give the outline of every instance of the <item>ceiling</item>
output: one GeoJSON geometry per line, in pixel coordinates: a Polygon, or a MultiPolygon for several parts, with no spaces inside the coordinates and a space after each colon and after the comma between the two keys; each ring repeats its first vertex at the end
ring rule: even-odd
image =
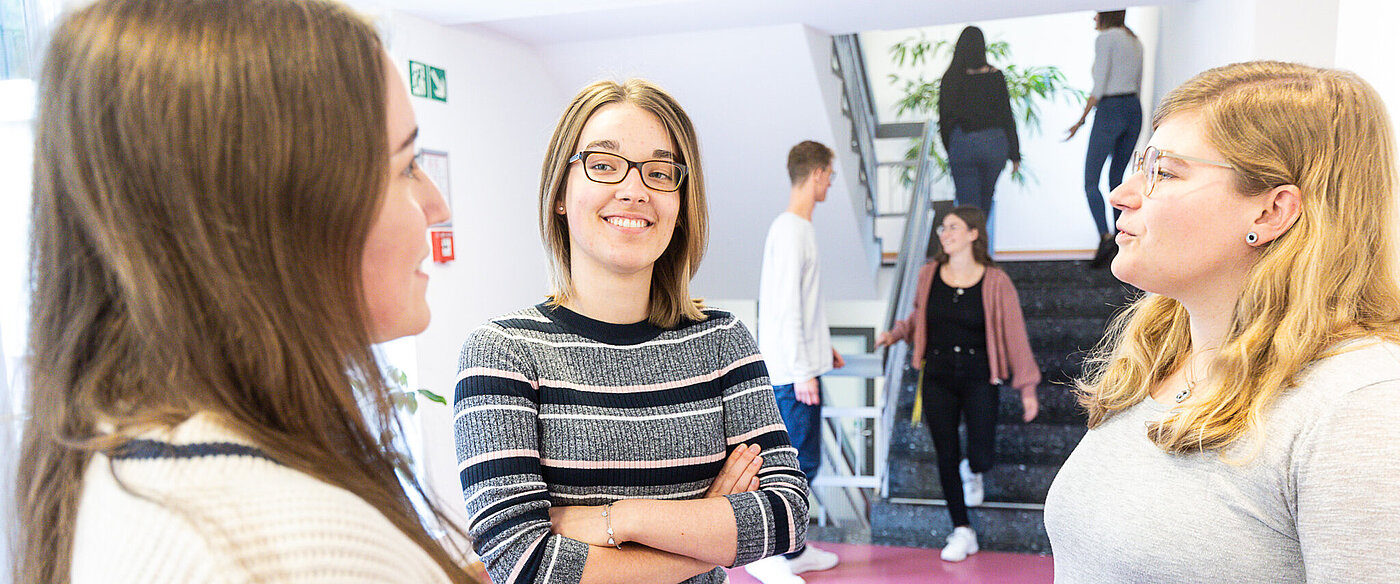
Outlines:
{"type": "Polygon", "coordinates": [[[1077,11],[1112,9],[1130,5],[1162,4],[1189,0],[1134,1],[1068,0],[470,0],[352,0],[355,4],[400,10],[446,26],[472,25],[492,30],[534,46],[548,44],[799,23],[831,35],[874,30],[883,30],[1077,11]]]}

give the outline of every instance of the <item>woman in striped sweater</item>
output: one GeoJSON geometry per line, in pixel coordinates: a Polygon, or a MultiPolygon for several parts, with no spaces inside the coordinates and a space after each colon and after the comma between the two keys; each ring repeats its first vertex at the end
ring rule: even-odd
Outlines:
{"type": "Polygon", "coordinates": [[[553,263],[553,291],[547,302],[494,319],[471,332],[464,344],[455,396],[457,449],[471,535],[495,582],[725,582],[723,569],[801,548],[807,521],[807,487],[776,408],[763,363],[747,330],[729,313],[704,309],[689,297],[688,284],[705,249],[707,215],[698,146],[690,120],[673,98],[647,81],[597,82],[578,93],[555,129],[542,174],[539,223],[553,263]]]}

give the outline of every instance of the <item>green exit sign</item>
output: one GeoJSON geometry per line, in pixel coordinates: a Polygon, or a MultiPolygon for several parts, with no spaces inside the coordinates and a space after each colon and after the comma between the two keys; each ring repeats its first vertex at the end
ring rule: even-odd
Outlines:
{"type": "Polygon", "coordinates": [[[446,74],[445,70],[419,62],[410,60],[409,67],[410,88],[413,96],[421,97],[443,102],[447,102],[447,95],[446,74]]]}

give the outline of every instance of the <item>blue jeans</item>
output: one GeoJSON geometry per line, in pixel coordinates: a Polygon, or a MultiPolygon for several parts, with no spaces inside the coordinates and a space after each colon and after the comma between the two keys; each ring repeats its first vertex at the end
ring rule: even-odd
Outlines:
{"type": "MultiPolygon", "coordinates": [[[[1110,191],[1117,188],[1121,183],[1141,131],[1142,119],[1142,109],[1137,94],[1104,97],[1099,101],[1090,133],[1085,166],[1084,182],[1086,199],[1100,236],[1104,236],[1114,232],[1107,223],[1104,198],[1099,188],[1100,180],[1105,162],[1109,162],[1108,182],[1110,191]]],[[[1116,207],[1113,212],[1115,222],[1121,213],[1116,207]]]]}
{"type": "Polygon", "coordinates": [[[989,128],[968,132],[956,126],[950,136],[948,146],[948,160],[950,173],[954,183],[956,205],[975,205],[990,216],[994,191],[998,178],[1009,160],[1009,145],[1005,130],[1001,128],[989,128]]]}
{"type": "MultiPolygon", "coordinates": [[[[821,406],[804,404],[796,399],[794,384],[773,385],[776,403],[792,444],[796,450],[800,470],[805,474],[810,487],[811,483],[816,477],[821,465],[821,406]]],[[[789,559],[795,558],[805,551],[805,545],[796,551],[783,555],[789,559]]],[[[819,395],[822,387],[821,378],[817,377],[819,395]]]]}
{"type": "MultiPolygon", "coordinates": [[[[796,450],[800,469],[806,476],[809,486],[816,477],[821,465],[821,406],[804,404],[797,400],[795,395],[794,384],[773,385],[776,401],[780,415],[786,427],[791,442],[796,450]]],[[[821,389],[821,378],[817,377],[819,393],[821,389]]]]}

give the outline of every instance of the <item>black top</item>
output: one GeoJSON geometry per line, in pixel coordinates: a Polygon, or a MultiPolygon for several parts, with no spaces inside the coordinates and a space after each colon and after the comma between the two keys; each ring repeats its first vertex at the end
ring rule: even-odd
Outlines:
{"type": "Polygon", "coordinates": [[[1005,78],[1001,71],[993,69],[987,73],[964,74],[947,74],[942,79],[938,106],[940,135],[946,151],[953,128],[960,127],[967,132],[996,127],[1004,129],[1008,139],[1008,153],[1011,161],[1020,161],[1019,143],[1005,78]]]}
{"type": "MultiPolygon", "coordinates": [[[[624,346],[641,344],[653,340],[668,330],[679,330],[698,323],[684,318],[673,329],[664,329],[644,320],[639,322],[626,324],[615,324],[597,320],[572,311],[564,307],[546,302],[535,306],[545,316],[565,330],[604,344],[624,346]]],[[[707,317],[719,317],[728,316],[725,312],[706,308],[703,312],[707,317]]],[[[537,326],[528,327],[539,331],[537,326]]]]}
{"type": "Polygon", "coordinates": [[[943,281],[941,273],[937,273],[933,279],[926,305],[927,333],[927,349],[948,349],[955,346],[983,351],[986,345],[985,315],[981,295],[982,279],[968,288],[953,288],[943,281]]]}

